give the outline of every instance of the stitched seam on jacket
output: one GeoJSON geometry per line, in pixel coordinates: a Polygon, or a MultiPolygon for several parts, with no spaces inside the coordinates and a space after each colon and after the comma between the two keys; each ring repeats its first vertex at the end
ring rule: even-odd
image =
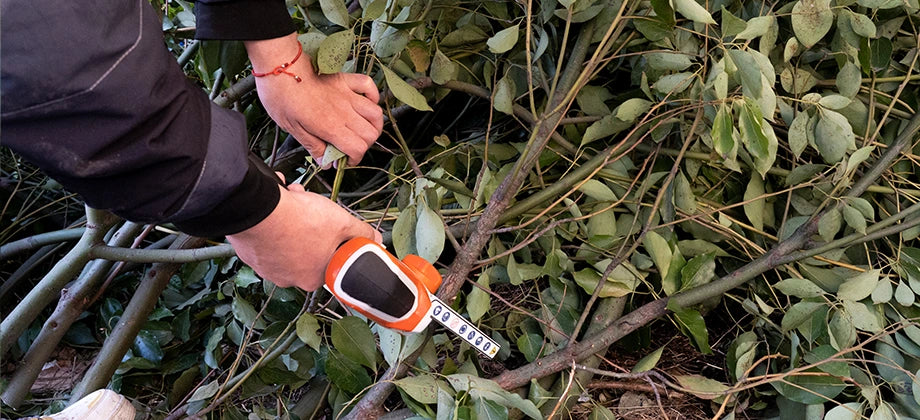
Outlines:
{"type": "Polygon", "coordinates": [[[105,80],[112,71],[139,45],[143,35],[143,21],[144,7],[143,0],[138,0],[139,7],[138,22],[138,35],[135,41],[110,67],[92,85],[85,89],[67,96],[42,103],[29,106],[22,109],[5,113],[0,113],[0,116],[10,117],[20,113],[31,111],[56,104],[60,102],[66,101],[93,91],[101,82],[105,80]]]}

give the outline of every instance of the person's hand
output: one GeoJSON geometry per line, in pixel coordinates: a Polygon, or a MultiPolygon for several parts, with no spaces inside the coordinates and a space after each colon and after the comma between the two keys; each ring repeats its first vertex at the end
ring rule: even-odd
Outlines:
{"type": "MultiPolygon", "coordinates": [[[[329,167],[333,162],[321,162],[327,143],[334,145],[349,157],[348,165],[356,165],[382,132],[383,116],[381,108],[377,105],[379,93],[372,79],[362,74],[340,73],[323,75],[315,74],[309,56],[303,55],[294,63],[285,69],[286,73],[274,74],[256,78],[256,85],[259,97],[271,118],[283,129],[295,137],[321,166],[329,167]],[[298,76],[302,81],[298,82],[292,75],[298,76]]],[[[264,73],[272,72],[275,68],[294,59],[301,44],[294,33],[287,36],[266,40],[246,41],[245,45],[255,72],[264,73]]]]}
{"type": "Polygon", "coordinates": [[[285,189],[281,186],[281,198],[275,210],[265,219],[247,230],[227,237],[240,259],[252,267],[259,275],[281,287],[295,286],[309,291],[319,288],[324,282],[325,270],[334,252],[340,244],[355,237],[366,237],[381,243],[381,235],[368,224],[357,219],[337,204],[320,195],[304,191],[303,186],[295,183],[285,189]]]}

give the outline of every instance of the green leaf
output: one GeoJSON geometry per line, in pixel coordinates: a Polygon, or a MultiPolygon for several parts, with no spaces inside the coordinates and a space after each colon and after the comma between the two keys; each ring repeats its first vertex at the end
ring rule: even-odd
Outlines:
{"type": "Polygon", "coordinates": [[[846,200],[847,204],[860,211],[866,219],[870,221],[874,220],[874,207],[866,200],[862,198],[858,197],[848,197],[846,200]]]}
{"type": "Polygon", "coordinates": [[[795,157],[799,158],[808,144],[808,137],[806,133],[809,117],[806,112],[798,112],[789,128],[788,135],[788,139],[790,148],[795,157]]]}
{"type": "Polygon", "coordinates": [[[581,145],[585,145],[596,140],[613,135],[633,126],[634,124],[629,121],[623,121],[616,117],[615,113],[611,113],[600,120],[594,122],[587,128],[581,141],[581,145]]]}
{"type": "Polygon", "coordinates": [[[232,279],[234,283],[237,287],[245,288],[253,284],[261,282],[261,280],[250,267],[246,266],[242,266],[237,272],[232,279]]]}
{"type": "Polygon", "coordinates": [[[722,34],[723,38],[733,37],[745,30],[747,26],[747,22],[737,17],[729,11],[723,5],[721,11],[721,17],[722,21],[720,27],[722,30],[722,34]]]}
{"type": "Polygon", "coordinates": [[[748,100],[743,102],[742,111],[739,119],[743,143],[752,156],[762,158],[766,157],[770,154],[769,149],[769,140],[764,129],[765,122],[759,108],[756,103],[748,100]]]}
{"type": "Polygon", "coordinates": [[[648,371],[655,368],[663,352],[664,347],[659,347],[658,349],[640,359],[631,370],[632,373],[639,373],[648,371]]]}
{"type": "MultiPolygon", "coordinates": [[[[901,280],[898,285],[895,291],[894,296],[896,300],[900,305],[905,306],[911,306],[915,301],[915,295],[912,289],[906,284],[901,280]]],[[[886,280],[885,283],[889,283],[886,280]]]]}
{"type": "Polygon", "coordinates": [[[362,19],[370,21],[375,20],[381,17],[386,10],[387,0],[373,0],[367,3],[364,3],[364,7],[362,13],[362,19]]]}
{"type": "Polygon", "coordinates": [[[654,231],[648,231],[643,239],[643,244],[645,249],[649,254],[654,262],[662,278],[666,278],[669,271],[672,254],[672,251],[667,241],[660,235],[654,231]]]}
{"type": "Polygon", "coordinates": [[[782,87],[787,91],[796,95],[804,94],[812,89],[818,83],[818,76],[814,71],[806,67],[797,68],[791,67],[785,67],[780,74],[780,79],[782,87]]]}
{"type": "Polygon", "coordinates": [[[840,210],[835,207],[832,207],[822,216],[818,223],[818,231],[820,236],[827,242],[831,241],[835,236],[842,226],[842,218],[840,210]]]}
{"type": "MultiPolygon", "coordinates": [[[[652,88],[663,94],[670,95],[675,95],[680,93],[689,88],[695,79],[695,73],[683,72],[660,77],[653,85],[652,88]]],[[[681,0],[684,1],[695,3],[695,0],[681,0]]]]}
{"type": "Polygon", "coordinates": [[[787,376],[781,381],[770,382],[772,386],[788,399],[807,405],[822,404],[832,399],[838,395],[846,388],[846,384],[836,377],[821,375],[821,371],[817,369],[807,369],[801,374],[794,374],[787,376]]]}
{"type": "Polygon", "coordinates": [[[438,386],[437,381],[433,376],[426,374],[416,376],[406,377],[393,381],[394,384],[411,397],[420,403],[425,404],[436,404],[438,401],[438,386]]]}
{"type": "Polygon", "coordinates": [[[768,32],[773,26],[777,24],[775,16],[761,16],[753,18],[748,21],[744,30],[736,35],[736,39],[753,39],[762,36],[768,32]]]}
{"type": "Polygon", "coordinates": [[[311,313],[305,313],[299,317],[296,323],[296,334],[300,340],[318,352],[321,344],[321,339],[317,332],[320,327],[316,318],[311,313]]]}
{"type": "Polygon", "coordinates": [[[838,299],[845,300],[858,301],[870,296],[877,285],[879,281],[880,270],[869,270],[853,277],[841,284],[837,294],[838,299]]]}
{"type": "Polygon", "coordinates": [[[457,78],[459,70],[457,64],[452,61],[437,48],[431,67],[430,76],[433,82],[440,85],[457,78]]]}
{"type": "Polygon", "coordinates": [[[859,91],[862,81],[859,66],[849,61],[847,61],[838,73],[835,83],[841,95],[848,98],[854,98],[859,91]]]}
{"type": "Polygon", "coordinates": [[[737,149],[733,135],[733,123],[731,107],[723,103],[721,104],[714,120],[711,133],[713,140],[713,146],[718,153],[725,159],[733,159],[737,149]]]}
{"type": "Polygon", "coordinates": [[[607,116],[611,111],[605,102],[613,98],[613,96],[607,88],[601,86],[587,85],[578,91],[576,98],[577,103],[580,110],[588,115],[599,116],[607,116]]]}
{"type": "Polygon", "coordinates": [[[403,258],[407,255],[412,254],[416,254],[415,237],[415,233],[417,222],[416,205],[410,205],[402,210],[393,226],[392,237],[395,252],[399,258],[403,258]]]}
{"type": "Polygon", "coordinates": [[[516,344],[518,348],[528,361],[528,362],[532,362],[540,356],[542,352],[544,343],[544,339],[541,335],[532,333],[527,333],[518,337],[516,344]]]}
{"type": "Polygon", "coordinates": [[[244,45],[241,41],[221,40],[220,59],[220,64],[225,75],[230,76],[236,75],[243,71],[246,65],[248,59],[244,45]]]}
{"type": "Polygon", "coordinates": [[[347,9],[343,0],[320,0],[320,6],[325,17],[331,22],[335,24],[346,28],[350,28],[350,18],[348,14],[347,9]]]}
{"type": "Polygon", "coordinates": [[[858,420],[862,418],[861,413],[863,403],[853,402],[838,405],[828,411],[825,415],[824,420],[858,420]]]}
{"type": "Polygon", "coordinates": [[[876,342],[875,352],[872,359],[876,362],[876,369],[883,380],[890,383],[906,382],[911,380],[908,375],[909,371],[904,369],[905,363],[905,359],[903,353],[896,347],[894,342],[890,336],[885,336],[876,342]]]}
{"type": "Polygon", "coordinates": [[[839,351],[851,347],[856,341],[858,335],[851,316],[844,311],[835,311],[828,325],[828,332],[832,346],[839,351]]]}
{"type": "Polygon", "coordinates": [[[861,212],[854,208],[848,205],[844,205],[842,211],[844,219],[848,225],[856,231],[862,234],[866,233],[867,224],[865,219],[861,212]]]}
{"type": "Polygon", "coordinates": [[[830,0],[799,0],[792,9],[791,21],[796,37],[806,48],[810,48],[823,38],[831,28],[834,19],[834,15],[830,7],[830,0]]]}
{"type": "Polygon", "coordinates": [[[889,302],[893,296],[893,289],[890,281],[886,278],[881,279],[871,294],[872,300],[874,304],[883,304],[889,302]]]}
{"type": "Polygon", "coordinates": [[[453,48],[480,42],[489,38],[489,36],[479,27],[473,24],[468,24],[462,26],[456,30],[449,33],[442,39],[439,45],[440,47],[453,48]]]}
{"type": "Polygon", "coordinates": [[[715,276],[715,263],[713,254],[704,254],[692,258],[681,270],[681,290],[687,290],[709,283],[715,276]]]}
{"type": "Polygon", "coordinates": [[[868,38],[873,38],[876,36],[877,28],[870,18],[862,14],[850,12],[849,14],[851,27],[856,34],[868,38]]]}
{"type": "Polygon", "coordinates": [[[697,204],[696,197],[689,182],[683,172],[678,172],[678,173],[674,181],[674,191],[673,196],[674,204],[680,209],[689,214],[696,212],[697,204]]]}
{"type": "Polygon", "coordinates": [[[676,375],[675,378],[680,385],[694,395],[702,399],[711,400],[723,396],[729,390],[728,386],[718,381],[698,375],[676,375]]]}
{"type": "Polygon", "coordinates": [[[853,152],[847,162],[847,174],[854,172],[859,166],[859,165],[870,157],[875,148],[876,147],[871,145],[860,148],[853,152]]]}
{"type": "Polygon", "coordinates": [[[376,370],[376,361],[377,347],[375,338],[368,325],[362,319],[352,316],[348,316],[333,322],[331,335],[333,346],[340,352],[349,359],[360,364],[376,370]]]}
{"type": "Polygon", "coordinates": [[[790,37],[785,45],[784,50],[784,62],[788,63],[792,59],[800,54],[802,50],[802,46],[795,37],[790,37]]]}
{"type": "Polygon", "coordinates": [[[695,22],[706,24],[716,24],[711,15],[705,8],[694,0],[672,0],[671,4],[673,5],[675,11],[695,22]]]}
{"type": "Polygon", "coordinates": [[[318,69],[320,74],[331,74],[341,72],[351,51],[355,36],[350,29],[347,29],[328,36],[321,42],[317,54],[317,61],[318,69]]]}
{"type": "Polygon", "coordinates": [[[874,311],[874,305],[872,310],[862,303],[850,300],[843,300],[842,302],[844,310],[850,315],[854,325],[857,329],[871,333],[876,333],[882,330],[883,327],[880,322],[877,315],[874,311]]]}
{"type": "Polygon", "coordinates": [[[222,326],[210,331],[207,335],[204,357],[205,364],[212,369],[217,369],[221,352],[219,345],[224,335],[226,328],[222,326]]]}
{"type": "Polygon", "coordinates": [[[438,387],[438,396],[436,420],[452,420],[456,418],[457,403],[452,395],[446,389],[438,387]]]}
{"type": "MultiPolygon", "coordinates": [[[[756,99],[761,97],[764,90],[763,74],[760,68],[757,60],[753,52],[731,49],[728,52],[728,57],[737,69],[735,73],[736,78],[740,77],[740,82],[743,88],[743,93],[746,101],[741,103],[752,102],[751,98],[756,99]]],[[[758,115],[760,115],[760,108],[758,107],[758,115]]]]}
{"type": "Polygon", "coordinates": [[[492,53],[500,54],[511,50],[517,42],[519,34],[519,29],[517,25],[513,25],[498,32],[487,40],[487,45],[492,53]]]}
{"type": "Polygon", "coordinates": [[[473,400],[473,411],[475,414],[477,420],[500,420],[507,419],[509,416],[507,408],[494,401],[478,398],[473,400]]]}
{"type": "Polygon", "coordinates": [[[515,393],[504,390],[496,383],[490,380],[467,374],[459,373],[447,376],[447,380],[454,389],[459,392],[467,392],[474,398],[478,398],[491,400],[510,408],[516,408],[531,418],[538,419],[542,418],[540,412],[532,402],[522,398],[515,393]]]}
{"type": "Polygon", "coordinates": [[[794,296],[802,299],[819,297],[825,293],[824,290],[809,280],[798,278],[789,278],[776,283],[774,287],[787,296],[794,296]]]}
{"type": "MultiPolygon", "coordinates": [[[[914,401],[918,404],[920,404],[920,381],[914,379],[911,383],[911,388],[914,401]]],[[[914,378],[920,378],[920,370],[914,373],[914,378]]]]}
{"type": "Polygon", "coordinates": [[[582,183],[577,189],[589,197],[597,201],[604,202],[613,202],[617,200],[616,196],[610,188],[600,181],[594,179],[590,179],[582,183]]]}
{"type": "MultiPolygon", "coordinates": [[[[602,286],[598,296],[602,298],[609,297],[621,297],[633,292],[639,283],[639,279],[635,273],[635,268],[628,263],[624,262],[614,268],[602,286]]],[[[593,295],[602,275],[592,268],[586,268],[572,274],[574,279],[578,285],[582,287],[586,293],[593,295]]]]}
{"type": "Polygon", "coordinates": [[[386,67],[381,65],[380,67],[384,74],[388,86],[396,98],[413,108],[423,111],[432,111],[425,98],[418,90],[407,83],[398,75],[393,71],[386,67]]]}
{"type": "Polygon", "coordinates": [[[590,216],[586,225],[589,243],[604,249],[611,247],[615,243],[617,232],[617,226],[616,215],[614,209],[609,209],[590,216]]]}
{"type": "Polygon", "coordinates": [[[626,122],[634,122],[641,116],[648,112],[652,105],[652,102],[641,98],[631,98],[616,107],[613,113],[619,120],[626,122]]]}
{"type": "Polygon", "coordinates": [[[381,352],[386,362],[389,366],[394,366],[400,361],[399,357],[402,349],[403,337],[400,333],[394,330],[377,325],[375,328],[379,338],[381,352]]]}
{"type": "Polygon", "coordinates": [[[766,199],[761,197],[765,194],[763,179],[758,176],[752,176],[748,184],[744,194],[743,199],[747,203],[743,205],[745,214],[755,229],[762,231],[764,227],[764,223],[763,218],[765,213],[766,199]]]}
{"type": "Polygon", "coordinates": [[[700,352],[704,354],[713,354],[709,344],[708,332],[703,318],[699,311],[692,309],[680,309],[672,308],[679,324],[686,330],[700,352]]]}
{"type": "Polygon", "coordinates": [[[817,368],[823,372],[836,376],[843,377],[849,376],[849,368],[847,362],[843,359],[834,356],[838,351],[831,346],[825,344],[814,348],[804,355],[803,359],[805,363],[817,365],[817,368]]]}
{"type": "MultiPolygon", "coordinates": [[[[475,323],[489,310],[491,302],[491,295],[485,291],[478,287],[473,287],[471,291],[467,296],[467,311],[469,314],[471,321],[475,323]]],[[[478,284],[487,290],[489,290],[490,275],[488,271],[484,271],[479,277],[477,281],[478,284]]],[[[513,262],[513,257],[508,260],[513,262]]]]}
{"type": "Polygon", "coordinates": [[[220,388],[220,381],[214,380],[205,385],[198,387],[189,399],[189,402],[199,401],[208,399],[215,395],[220,388]]]}
{"type": "Polygon", "coordinates": [[[160,345],[160,344],[156,337],[151,331],[145,330],[141,330],[135,337],[132,348],[133,352],[138,356],[157,364],[161,362],[164,356],[164,352],[160,345]]]}
{"type": "Polygon", "coordinates": [[[330,350],[325,362],[325,368],[326,376],[340,389],[350,394],[357,394],[373,383],[371,378],[362,366],[334,350],[330,350]]]}
{"type": "Polygon", "coordinates": [[[819,104],[823,107],[827,109],[836,110],[842,109],[848,106],[852,102],[848,97],[840,95],[832,95],[834,94],[822,97],[819,101],[819,104]]]}
{"type": "Polygon", "coordinates": [[[681,71],[691,66],[693,63],[689,56],[684,54],[667,52],[652,52],[643,55],[646,57],[649,66],[655,69],[666,71],[681,71]]]}
{"type": "Polygon", "coordinates": [[[881,38],[870,43],[871,46],[870,51],[870,63],[874,71],[879,72],[888,68],[891,58],[893,52],[891,39],[881,38]]]}
{"type": "Polygon", "coordinates": [[[417,225],[415,231],[415,242],[417,250],[417,254],[431,263],[435,263],[443,251],[446,237],[444,225],[440,216],[426,204],[422,203],[417,208],[417,225]]]}
{"type": "Polygon", "coordinates": [[[509,115],[513,115],[513,110],[516,88],[515,83],[509,75],[504,75],[496,84],[493,104],[494,104],[495,109],[509,115]]]}
{"type": "Polygon", "coordinates": [[[258,315],[258,313],[251,304],[240,296],[233,297],[231,308],[235,319],[236,319],[247,328],[254,328],[258,330],[265,329],[266,325],[264,320],[258,315]]]}
{"type": "Polygon", "coordinates": [[[801,301],[793,305],[785,314],[782,319],[781,324],[782,331],[785,333],[795,329],[806,321],[811,319],[813,313],[821,308],[826,307],[826,304],[822,302],[801,301]]]}

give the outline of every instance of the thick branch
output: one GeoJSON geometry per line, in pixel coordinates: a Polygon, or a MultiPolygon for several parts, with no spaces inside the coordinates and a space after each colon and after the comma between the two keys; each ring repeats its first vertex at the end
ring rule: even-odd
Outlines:
{"type": "MultiPolygon", "coordinates": [[[[182,265],[174,263],[160,263],[152,266],[143,277],[140,284],[113,330],[106,340],[100,352],[80,383],[73,389],[70,402],[73,403],[89,393],[106,386],[120,364],[122,359],[133,343],[136,336],[157,304],[159,296],[168,284],[171,277],[182,265]]],[[[173,244],[169,250],[175,250],[203,246],[204,239],[182,235],[173,244]]]]}
{"type": "Polygon", "coordinates": [[[82,237],[86,228],[74,228],[44,233],[25,238],[8,243],[0,247],[0,260],[5,260],[19,253],[41,247],[46,245],[76,240],[82,237]]]}
{"type": "Polygon", "coordinates": [[[240,99],[244,95],[255,89],[255,79],[253,75],[248,75],[218,95],[214,100],[215,104],[224,108],[229,108],[233,106],[233,103],[240,99]]]}
{"type": "Polygon", "coordinates": [[[115,261],[122,261],[138,263],[187,263],[234,256],[235,252],[229,244],[222,244],[216,246],[192,249],[137,249],[99,245],[93,247],[90,251],[91,257],[115,261]]]}
{"type": "MultiPolygon", "coordinates": [[[[8,385],[0,398],[11,407],[17,407],[21,404],[47,361],[65,334],[86,308],[99,284],[105,277],[113,263],[105,260],[95,260],[79,277],[71,287],[62,291],[60,301],[51,316],[45,323],[23,359],[21,364],[12,376],[8,385]]],[[[143,226],[128,221],[110,238],[109,243],[118,246],[123,246],[131,242],[143,226]]]]}
{"type": "Polygon", "coordinates": [[[92,246],[102,241],[107,231],[118,220],[115,216],[103,211],[86,207],[87,217],[87,227],[82,237],[70,252],[58,262],[30,292],[15,306],[11,312],[0,324],[0,356],[5,355],[21,334],[35,319],[42,310],[57,297],[64,285],[80,272],[89,260],[89,251],[92,246]]]}

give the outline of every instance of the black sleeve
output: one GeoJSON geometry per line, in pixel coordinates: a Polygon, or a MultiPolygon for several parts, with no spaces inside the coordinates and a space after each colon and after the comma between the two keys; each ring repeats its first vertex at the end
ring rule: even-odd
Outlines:
{"type": "Polygon", "coordinates": [[[284,0],[198,0],[195,5],[196,23],[196,38],[201,39],[248,40],[258,40],[275,38],[290,34],[296,29],[288,12],[284,0]]]}
{"type": "Polygon", "coordinates": [[[183,230],[203,237],[235,233],[257,224],[275,208],[281,196],[275,180],[249,169],[246,124],[241,114],[215,106],[201,89],[190,83],[164,46],[160,21],[147,0],[67,2],[41,0],[16,2],[4,0],[0,63],[2,143],[27,158],[72,191],[81,194],[89,206],[107,210],[137,222],[176,222],[183,230]]]}

